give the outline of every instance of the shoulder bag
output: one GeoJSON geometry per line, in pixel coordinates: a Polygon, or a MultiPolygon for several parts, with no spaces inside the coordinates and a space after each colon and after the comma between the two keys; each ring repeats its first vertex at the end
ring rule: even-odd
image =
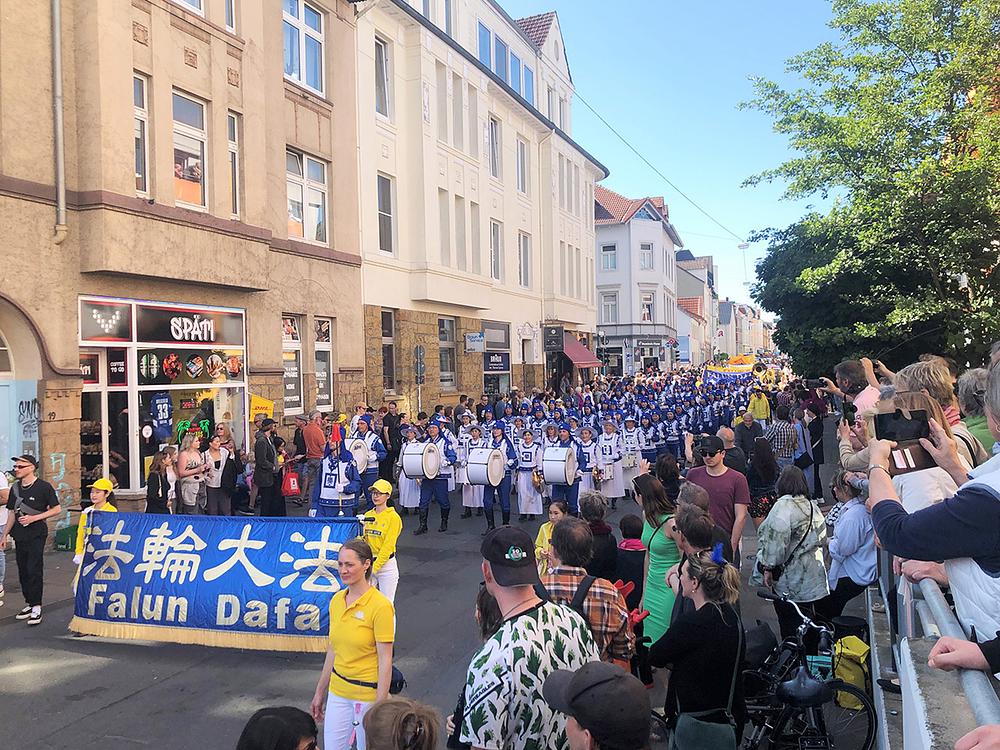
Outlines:
{"type": "MultiPolygon", "coordinates": [[[[406,680],[402,673],[397,667],[393,666],[389,690],[390,694],[398,694],[406,687],[406,680]]],[[[377,682],[369,682],[347,678],[339,673],[333,667],[332,672],[340,679],[350,684],[375,690],[377,690],[378,686],[377,682]]]]}
{"type": "Polygon", "coordinates": [[[669,750],[736,750],[736,723],[732,713],[732,706],[737,678],[740,673],[741,661],[740,656],[743,644],[743,629],[737,614],[738,645],[735,658],[730,692],[724,715],[728,721],[724,723],[707,721],[702,717],[719,714],[719,709],[694,712],[680,712],[679,697],[677,702],[679,712],[669,745],[669,750]]]}
{"type": "MultiPolygon", "coordinates": [[[[788,555],[784,563],[770,568],[773,583],[777,582],[782,575],[784,570],[791,561],[797,551],[802,545],[806,539],[812,527],[815,506],[812,500],[807,499],[810,506],[810,514],[808,523],[806,529],[798,543],[794,546],[788,555]]],[[[757,566],[760,571],[764,572],[765,568],[761,566],[758,559],[757,566]]]]}

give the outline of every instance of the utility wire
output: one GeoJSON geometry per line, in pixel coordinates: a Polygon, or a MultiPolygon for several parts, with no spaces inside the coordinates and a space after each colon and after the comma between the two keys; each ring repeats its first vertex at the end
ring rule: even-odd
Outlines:
{"type": "Polygon", "coordinates": [[[744,238],[731,230],[708,212],[670,180],[637,149],[591,105],[580,95],[579,91],[574,91],[574,97],[586,106],[619,140],[673,189],[677,193],[708,219],[739,242],[745,242],[744,238]]]}

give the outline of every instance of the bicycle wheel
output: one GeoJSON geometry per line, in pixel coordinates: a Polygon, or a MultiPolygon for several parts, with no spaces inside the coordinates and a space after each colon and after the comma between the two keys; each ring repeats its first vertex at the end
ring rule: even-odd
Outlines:
{"type": "Polygon", "coordinates": [[[873,703],[866,693],[852,685],[838,681],[830,681],[829,685],[833,690],[849,694],[862,705],[858,710],[840,708],[833,699],[819,707],[778,709],[770,714],[770,728],[759,734],[758,743],[746,746],[766,750],[798,750],[802,747],[811,746],[806,740],[814,740],[816,746],[833,750],[870,750],[874,749],[877,720],[873,703]]]}
{"type": "Polygon", "coordinates": [[[668,749],[669,735],[665,718],[655,710],[652,710],[650,720],[650,731],[649,746],[650,750],[664,750],[668,749]]]}
{"type": "Polygon", "coordinates": [[[848,709],[838,706],[835,700],[823,705],[823,722],[829,738],[831,748],[848,748],[862,750],[870,750],[874,747],[877,724],[876,712],[872,700],[865,691],[853,685],[839,681],[828,683],[839,692],[845,694],[861,705],[858,709],[848,709]]]}

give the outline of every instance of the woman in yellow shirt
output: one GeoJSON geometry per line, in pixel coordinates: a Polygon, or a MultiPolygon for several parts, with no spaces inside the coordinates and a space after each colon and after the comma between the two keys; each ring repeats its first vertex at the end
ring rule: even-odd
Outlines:
{"type": "Polygon", "coordinates": [[[367,542],[359,538],[344,543],[339,552],[339,573],[345,588],[333,596],[330,605],[329,647],[311,706],[311,713],[317,721],[324,720],[324,750],[349,750],[355,741],[357,750],[365,750],[364,715],[373,703],[388,696],[392,677],[392,656],[394,636],[394,609],[392,603],[370,583],[374,556],[367,542]]]}
{"type": "Polygon", "coordinates": [[[548,554],[550,547],[553,528],[557,522],[568,515],[568,506],[565,501],[555,500],[549,504],[548,511],[549,520],[541,525],[535,540],[535,555],[538,562],[539,575],[546,575],[548,568],[548,554]]]}
{"type": "Polygon", "coordinates": [[[105,478],[99,478],[90,487],[90,499],[93,504],[81,512],[76,539],[74,563],[78,565],[82,561],[86,543],[86,538],[90,534],[92,525],[91,520],[92,511],[117,512],[117,508],[111,503],[114,488],[112,482],[105,478]]]}
{"type": "Polygon", "coordinates": [[[402,529],[401,518],[395,508],[387,506],[392,492],[392,486],[387,480],[379,479],[371,485],[371,497],[375,507],[361,516],[362,530],[362,537],[369,545],[375,557],[372,568],[373,585],[393,603],[399,579],[399,572],[396,557],[396,545],[402,529]]]}

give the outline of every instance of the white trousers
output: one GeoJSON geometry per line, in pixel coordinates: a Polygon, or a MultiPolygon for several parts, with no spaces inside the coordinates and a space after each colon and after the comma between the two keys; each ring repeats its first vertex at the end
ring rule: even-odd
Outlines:
{"type": "Polygon", "coordinates": [[[394,600],[399,580],[399,572],[397,558],[394,557],[386,562],[372,577],[374,584],[379,591],[394,604],[394,600]]]}
{"type": "Polygon", "coordinates": [[[353,740],[356,744],[357,750],[365,750],[365,737],[363,725],[363,716],[374,703],[351,700],[329,693],[325,713],[323,750],[351,750],[353,740]]]}

